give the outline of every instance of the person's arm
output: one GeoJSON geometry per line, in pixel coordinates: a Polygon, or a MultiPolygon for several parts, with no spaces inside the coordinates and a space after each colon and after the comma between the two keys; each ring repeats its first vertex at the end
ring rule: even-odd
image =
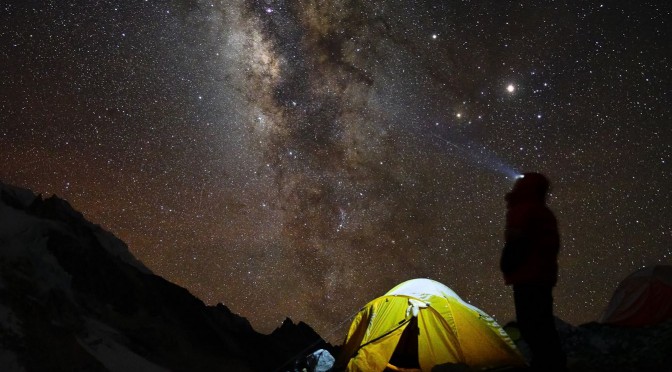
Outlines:
{"type": "Polygon", "coordinates": [[[517,209],[512,209],[507,212],[505,231],[505,243],[500,261],[500,270],[506,274],[511,273],[518,269],[524,262],[530,254],[530,240],[527,234],[525,214],[523,210],[517,209]]]}

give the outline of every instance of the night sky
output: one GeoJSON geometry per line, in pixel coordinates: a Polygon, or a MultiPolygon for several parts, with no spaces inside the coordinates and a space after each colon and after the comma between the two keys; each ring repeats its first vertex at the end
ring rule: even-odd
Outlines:
{"type": "Polygon", "coordinates": [[[513,300],[498,271],[505,212],[504,196],[520,171],[544,172],[554,184],[549,202],[559,221],[562,238],[559,285],[555,291],[557,315],[574,325],[598,319],[620,279],[641,266],[672,262],[672,4],[668,1],[365,1],[361,0],[287,1],[62,1],[8,0],[0,4],[0,180],[68,200],[90,220],[119,236],[136,256],[156,273],[186,288],[208,304],[224,303],[264,333],[276,328],[286,316],[309,323],[325,337],[340,341],[346,329],[338,326],[369,301],[406,279],[426,276],[446,284],[464,299],[505,323],[513,318],[513,300]]]}

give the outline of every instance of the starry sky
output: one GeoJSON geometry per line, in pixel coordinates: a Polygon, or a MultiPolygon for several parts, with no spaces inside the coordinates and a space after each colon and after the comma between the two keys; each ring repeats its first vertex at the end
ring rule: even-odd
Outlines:
{"type": "Polygon", "coordinates": [[[548,203],[558,217],[562,238],[559,284],[555,291],[557,315],[575,325],[598,319],[618,281],[641,266],[672,262],[672,60],[672,4],[668,1],[412,1],[314,0],[66,1],[8,0],[0,4],[0,181],[67,199],[90,220],[117,234],[152,271],[186,288],[208,304],[224,303],[262,332],[272,331],[286,316],[309,323],[326,338],[338,341],[345,335],[344,322],[367,302],[408,278],[427,277],[438,280],[503,323],[514,318],[511,294],[498,273],[505,209],[503,197],[520,171],[544,172],[554,184],[548,203]]]}

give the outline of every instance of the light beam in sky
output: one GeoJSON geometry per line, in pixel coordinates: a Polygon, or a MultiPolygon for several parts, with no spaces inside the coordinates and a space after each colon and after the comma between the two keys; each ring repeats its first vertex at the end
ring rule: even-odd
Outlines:
{"type": "Polygon", "coordinates": [[[436,134],[431,134],[435,137],[450,145],[460,153],[464,159],[468,160],[473,164],[477,165],[485,169],[488,169],[504,175],[508,178],[514,179],[520,175],[521,173],[503,161],[493,152],[480,145],[472,144],[468,144],[465,146],[458,145],[436,134]]]}
{"type": "Polygon", "coordinates": [[[377,294],[410,277],[433,275],[504,322],[513,316],[513,303],[500,300],[509,293],[500,278],[490,242],[500,239],[501,197],[509,185],[491,183],[492,178],[516,177],[516,167],[543,172],[560,185],[554,198],[565,238],[562,280],[557,292],[559,317],[574,324],[593,320],[616,281],[640,266],[669,261],[671,208],[665,187],[671,184],[669,106],[663,103],[670,86],[665,17],[651,17],[652,8],[626,1],[603,9],[588,23],[582,21],[587,7],[570,3],[556,8],[468,2],[458,14],[445,2],[287,1],[139,2],[117,9],[100,2],[77,10],[60,3],[8,1],[0,15],[0,37],[5,45],[0,88],[0,173],[2,181],[61,196],[127,242],[135,255],[157,273],[187,288],[209,305],[221,302],[249,319],[256,329],[270,332],[287,316],[325,331],[377,294]],[[575,33],[600,35],[600,45],[620,45],[617,49],[588,46],[583,38],[557,31],[558,19],[575,33]],[[462,279],[478,271],[478,287],[462,279]],[[85,33],[77,28],[81,19],[88,20],[85,33]],[[587,235],[589,225],[601,233],[587,235]],[[653,214],[646,206],[661,206],[653,214]]]}

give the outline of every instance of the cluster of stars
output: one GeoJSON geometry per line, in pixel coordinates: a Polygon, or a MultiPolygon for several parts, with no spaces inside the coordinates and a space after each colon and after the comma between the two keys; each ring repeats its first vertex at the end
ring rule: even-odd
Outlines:
{"type": "Polygon", "coordinates": [[[670,262],[672,242],[670,112],[667,7],[664,1],[563,4],[551,8],[533,3],[483,2],[322,2],[319,6],[285,7],[276,2],[239,1],[201,4],[141,2],[130,7],[108,7],[104,2],[78,9],[59,2],[29,4],[16,0],[1,5],[0,38],[6,50],[1,54],[0,113],[1,181],[64,197],[91,219],[124,239],[134,254],[158,274],[185,287],[210,304],[222,302],[251,321],[258,330],[269,331],[288,315],[326,333],[372,298],[411,277],[428,277],[442,282],[504,324],[514,316],[508,288],[503,285],[497,267],[504,210],[503,198],[518,171],[546,172],[555,186],[549,202],[558,217],[563,240],[560,283],[556,291],[558,316],[575,324],[596,319],[619,280],[642,265],[670,262]]]}

